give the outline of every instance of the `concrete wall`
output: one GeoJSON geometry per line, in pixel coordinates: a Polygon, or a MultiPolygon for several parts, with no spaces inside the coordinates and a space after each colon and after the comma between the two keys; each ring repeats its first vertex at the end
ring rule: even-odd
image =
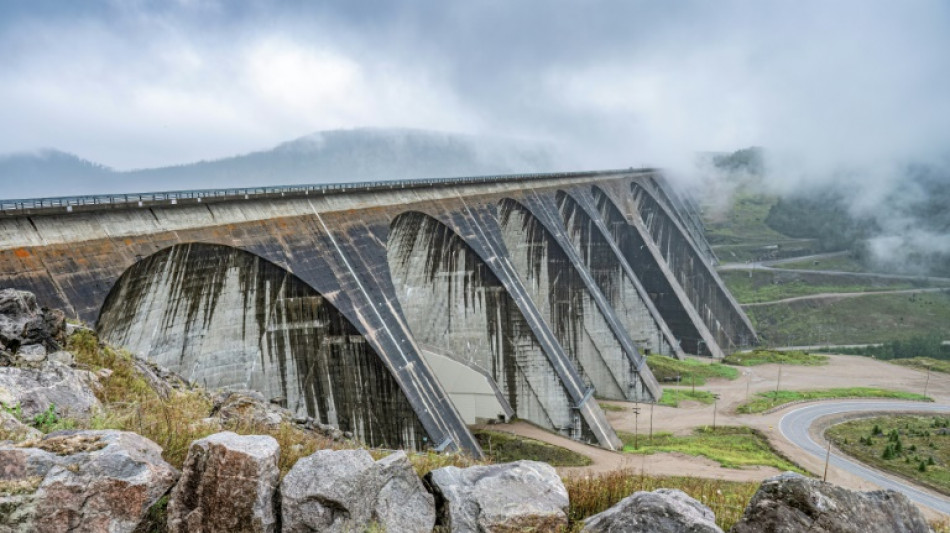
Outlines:
{"type": "Polygon", "coordinates": [[[102,309],[97,328],[102,339],[148,357],[193,382],[212,388],[250,389],[262,392],[268,398],[281,398],[280,403],[295,412],[354,433],[362,441],[375,446],[424,449],[428,436],[406,397],[380,358],[355,327],[318,293],[294,275],[250,253],[226,246],[195,243],[172,246],[134,264],[119,280],[102,309]]]}
{"type": "MultiPolygon", "coordinates": [[[[683,324],[674,329],[651,297],[638,258],[616,242],[610,224],[628,226],[649,242],[653,239],[641,217],[612,213],[615,222],[607,223],[594,203],[591,186],[632,198],[630,183],[645,183],[652,173],[632,171],[457,182],[423,187],[410,184],[337,192],[305,191],[233,198],[104,206],[0,213],[0,285],[32,290],[44,305],[64,308],[71,316],[99,324],[101,333],[209,385],[250,386],[287,400],[289,406],[349,427],[372,442],[480,452],[465,423],[475,417],[515,414],[571,436],[614,449],[620,443],[593,397],[592,384],[618,396],[628,386],[627,397],[647,398],[659,391],[640,352],[680,353],[676,332],[707,327],[668,266],[657,270],[677,292],[683,324]],[[459,366],[424,355],[422,348],[491,378],[492,402],[485,387],[472,391],[459,385],[459,366]],[[368,396],[348,389],[368,377],[387,399],[370,411],[356,406],[368,396]],[[575,200],[589,221],[565,216],[557,200],[559,190],[575,200]],[[498,207],[506,199],[525,207],[526,213],[502,223],[498,207]],[[548,232],[523,233],[529,212],[548,232]],[[392,416],[392,424],[375,429],[364,421],[392,416]],[[543,258],[533,257],[533,243],[541,243],[543,258]],[[334,383],[343,385],[341,395],[327,391],[334,383]]],[[[652,259],[665,267],[662,254],[654,247],[652,259]]],[[[668,231],[688,232],[673,224],[668,231]]],[[[707,330],[708,343],[718,342],[707,330]]]]}

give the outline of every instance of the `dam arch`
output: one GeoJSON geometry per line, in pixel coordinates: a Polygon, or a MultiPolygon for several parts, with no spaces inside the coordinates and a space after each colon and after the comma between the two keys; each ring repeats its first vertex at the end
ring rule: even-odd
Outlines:
{"type": "Polygon", "coordinates": [[[564,190],[558,190],[555,195],[555,203],[564,228],[572,244],[632,339],[643,352],[677,357],[682,354],[678,344],[641,283],[639,277],[613,242],[607,228],[595,221],[598,212],[591,213],[580,203],[589,197],[577,198],[564,190]]]}
{"type": "Polygon", "coordinates": [[[105,341],[124,347],[205,386],[255,390],[297,412],[350,432],[368,445],[420,449],[433,445],[407,396],[380,357],[355,326],[319,292],[287,270],[255,254],[227,245],[194,242],[172,245],[134,263],[118,278],[102,306],[95,329],[105,341]]]}
{"type": "Polygon", "coordinates": [[[580,415],[562,381],[513,298],[488,264],[462,237],[446,224],[430,215],[417,211],[407,211],[396,216],[391,223],[387,251],[387,260],[398,300],[413,336],[424,352],[463,364],[490,378],[503,407],[507,406],[511,414],[576,439],[597,442],[584,417],[580,415]]]}
{"type": "Polygon", "coordinates": [[[590,189],[596,207],[609,229],[612,238],[626,259],[636,270],[645,289],[685,352],[700,355],[724,356],[721,349],[699,314],[693,306],[664,259],[662,253],[651,239],[638,217],[630,222],[607,192],[594,184],[590,189]]]}
{"type": "Polygon", "coordinates": [[[525,282],[525,287],[561,345],[581,374],[588,387],[593,387],[600,398],[635,401],[653,399],[659,392],[656,387],[650,387],[654,381],[639,352],[625,333],[588,272],[569,243],[564,240],[560,222],[553,213],[549,198],[529,197],[526,204],[509,197],[498,201],[498,219],[502,236],[512,263],[525,282]],[[546,217],[545,223],[536,213],[546,217]]]}

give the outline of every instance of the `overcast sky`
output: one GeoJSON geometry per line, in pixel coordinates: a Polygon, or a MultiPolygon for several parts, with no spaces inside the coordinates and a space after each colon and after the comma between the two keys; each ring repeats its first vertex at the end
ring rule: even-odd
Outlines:
{"type": "Polygon", "coordinates": [[[789,159],[803,158],[815,164],[873,164],[946,155],[950,131],[950,3],[943,0],[737,2],[715,1],[460,1],[256,2],[187,0],[171,1],[0,1],[0,154],[52,146],[122,170],[221,157],[268,147],[319,130],[367,126],[412,127],[541,139],[557,143],[583,166],[682,165],[692,152],[762,145],[789,159]]]}

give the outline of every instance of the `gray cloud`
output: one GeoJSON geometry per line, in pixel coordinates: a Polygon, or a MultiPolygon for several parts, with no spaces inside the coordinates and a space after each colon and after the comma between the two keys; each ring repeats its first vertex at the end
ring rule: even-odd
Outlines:
{"type": "Polygon", "coordinates": [[[782,171],[779,186],[792,187],[835,169],[877,170],[876,183],[888,183],[888,165],[941,156],[946,151],[950,118],[950,5],[944,2],[558,2],[335,2],[182,2],[8,3],[0,10],[0,79],[1,153],[52,146],[119,169],[173,164],[260,149],[317,130],[365,126],[430,128],[488,135],[500,133],[555,142],[581,166],[658,165],[688,177],[694,151],[731,149],[752,144],[767,146],[782,171]]]}

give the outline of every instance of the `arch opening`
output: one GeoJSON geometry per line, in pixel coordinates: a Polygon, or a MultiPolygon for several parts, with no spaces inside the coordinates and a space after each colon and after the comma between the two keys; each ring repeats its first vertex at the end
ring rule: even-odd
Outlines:
{"type": "Polygon", "coordinates": [[[126,348],[207,387],[256,390],[293,411],[350,432],[367,445],[421,449],[431,444],[407,397],[375,350],[352,324],[325,297],[290,272],[250,252],[219,244],[191,243],[170,246],[129,266],[112,288],[101,309],[96,328],[102,339],[126,348]]]}

